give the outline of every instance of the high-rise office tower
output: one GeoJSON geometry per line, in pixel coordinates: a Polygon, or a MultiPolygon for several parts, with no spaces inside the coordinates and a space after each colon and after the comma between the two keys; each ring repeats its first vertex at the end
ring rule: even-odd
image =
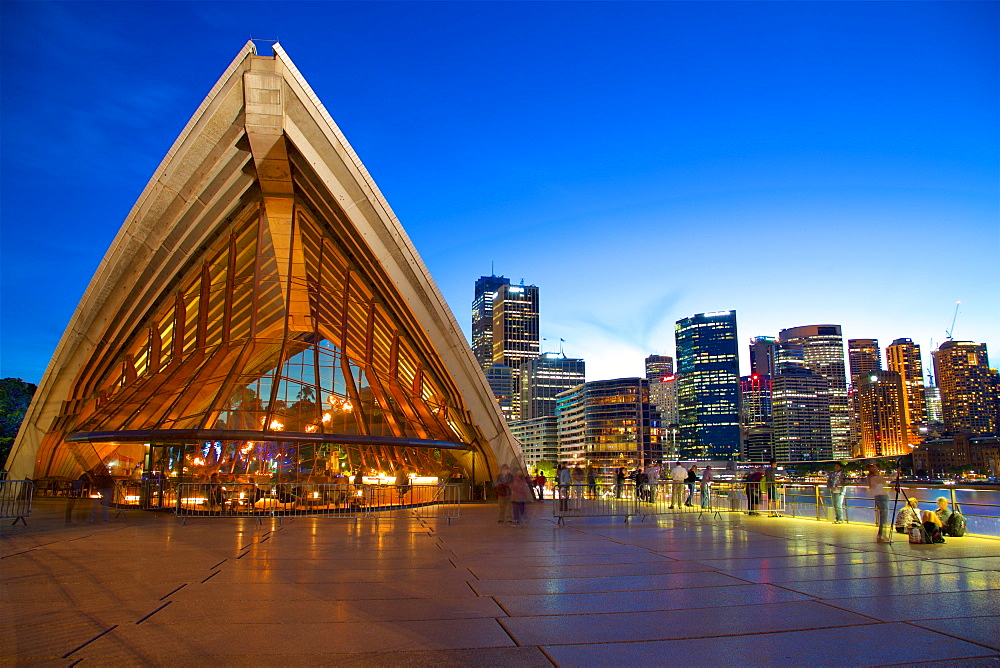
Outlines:
{"type": "MultiPolygon", "coordinates": [[[[672,357],[661,355],[649,355],[645,361],[646,376],[649,381],[650,400],[660,412],[662,422],[667,429],[678,423],[677,406],[677,377],[674,372],[674,361],[672,357]]],[[[668,445],[677,439],[671,439],[664,444],[665,457],[671,458],[676,455],[668,445]]]]}
{"type": "Polygon", "coordinates": [[[539,323],[539,292],[537,286],[513,285],[506,284],[498,287],[493,300],[493,364],[505,364],[513,370],[514,388],[512,413],[515,420],[520,418],[521,365],[524,360],[538,357],[540,350],[539,323]]]}
{"type": "Polygon", "coordinates": [[[888,369],[899,374],[903,384],[903,418],[907,433],[907,444],[916,448],[923,440],[920,430],[927,421],[927,411],[920,346],[908,338],[898,338],[886,350],[888,369]]]}
{"type": "Polygon", "coordinates": [[[790,328],[779,332],[779,342],[802,344],[805,368],[826,378],[828,383],[829,407],[834,458],[843,458],[852,456],[850,417],[844,350],[840,325],[823,324],[790,328]]]}
{"type": "MultiPolygon", "coordinates": [[[[924,395],[926,404],[928,423],[943,423],[943,412],[941,396],[939,388],[933,384],[928,384],[925,388],[924,395]]],[[[933,376],[929,376],[929,380],[933,380],[933,376]]]]}
{"type": "Polygon", "coordinates": [[[493,302],[499,288],[510,283],[507,277],[492,275],[479,277],[475,284],[474,300],[472,306],[472,346],[473,352],[480,365],[484,370],[493,364],[493,302]]]}
{"type": "Polygon", "coordinates": [[[520,371],[521,384],[520,393],[520,420],[530,420],[537,417],[554,416],[556,404],[555,398],[556,394],[585,382],[585,363],[583,359],[566,357],[563,353],[544,353],[538,357],[523,359],[520,371]]]}
{"type": "Polygon", "coordinates": [[[651,354],[645,358],[645,368],[646,378],[652,382],[674,374],[674,360],[670,356],[651,354]]]}
{"type": "Polygon", "coordinates": [[[861,420],[857,392],[860,377],[882,369],[878,339],[850,339],[848,343],[848,354],[850,383],[848,389],[850,413],[851,441],[853,450],[859,451],[862,438],[861,420]]]}
{"type": "Polygon", "coordinates": [[[872,370],[865,374],[856,377],[856,395],[860,413],[861,435],[861,456],[866,457],[891,457],[910,453],[904,410],[905,395],[902,377],[897,371],[872,370]]]}
{"type": "Polygon", "coordinates": [[[944,423],[946,431],[956,434],[992,434],[997,428],[997,418],[991,399],[993,392],[991,385],[986,344],[979,344],[969,341],[945,341],[933,354],[935,373],[941,394],[944,423]]]}
{"type": "Polygon", "coordinates": [[[848,354],[850,374],[852,382],[860,376],[869,374],[875,371],[880,371],[882,367],[878,339],[849,339],[848,344],[848,354]]]}
{"type": "Polygon", "coordinates": [[[619,379],[588,382],[560,393],[557,397],[557,415],[561,460],[570,463],[582,463],[592,466],[603,483],[612,482],[615,468],[624,467],[632,468],[662,459],[663,430],[658,412],[649,400],[648,380],[644,378],[624,378],[619,379]]]}
{"type": "Polygon", "coordinates": [[[766,336],[758,336],[751,339],[749,347],[750,357],[751,374],[761,376],[771,376],[775,374],[777,370],[777,343],[774,337],[766,336]]]}
{"type": "Polygon", "coordinates": [[[752,374],[741,378],[741,399],[740,412],[743,443],[743,458],[748,461],[765,462],[773,455],[773,420],[771,375],[752,374]]]}
{"type": "Polygon", "coordinates": [[[773,428],[774,457],[781,461],[820,461],[833,459],[833,443],[831,431],[829,382],[822,376],[804,367],[789,365],[780,373],[772,377],[771,389],[773,428]]]}
{"type": "Polygon", "coordinates": [[[678,366],[678,407],[680,431],[680,456],[684,458],[711,459],[737,459],[740,454],[739,396],[740,392],[736,318],[735,310],[699,314],[676,321],[675,336],[678,366]]]}

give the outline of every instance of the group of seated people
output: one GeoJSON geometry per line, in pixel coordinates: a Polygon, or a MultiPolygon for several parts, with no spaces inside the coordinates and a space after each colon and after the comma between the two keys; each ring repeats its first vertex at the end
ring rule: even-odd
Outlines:
{"type": "Polygon", "coordinates": [[[919,510],[918,505],[918,499],[911,497],[897,515],[895,525],[897,532],[908,534],[912,528],[920,526],[932,543],[945,543],[944,535],[949,527],[953,512],[949,507],[950,503],[944,496],[936,499],[937,508],[933,510],[919,510]]]}

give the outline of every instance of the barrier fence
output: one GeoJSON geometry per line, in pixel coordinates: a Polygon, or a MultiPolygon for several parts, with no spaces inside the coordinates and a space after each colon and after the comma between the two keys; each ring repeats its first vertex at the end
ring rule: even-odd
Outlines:
{"type": "Polygon", "coordinates": [[[12,526],[20,522],[26,526],[26,518],[30,516],[34,489],[33,481],[27,480],[0,480],[0,519],[14,519],[12,526]]]}
{"type": "Polygon", "coordinates": [[[781,485],[769,486],[765,484],[721,481],[689,483],[660,482],[636,485],[629,480],[623,484],[600,487],[580,484],[555,486],[552,512],[561,524],[568,517],[623,517],[626,523],[632,517],[680,513],[697,513],[699,518],[705,515],[718,516],[723,512],[776,513],[784,512],[785,498],[781,485]]]}
{"type": "Polygon", "coordinates": [[[400,517],[437,518],[450,520],[461,516],[461,491],[459,485],[389,485],[305,483],[274,483],[261,485],[253,483],[180,483],[172,493],[175,499],[175,514],[185,520],[190,517],[248,517],[260,520],[265,517],[287,517],[324,516],[354,519],[400,517]]]}

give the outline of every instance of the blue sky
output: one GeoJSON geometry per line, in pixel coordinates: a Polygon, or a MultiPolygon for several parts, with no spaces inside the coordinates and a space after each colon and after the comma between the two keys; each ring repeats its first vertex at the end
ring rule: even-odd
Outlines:
{"type": "Polygon", "coordinates": [[[912,338],[925,347],[944,338],[956,300],[963,300],[955,337],[986,342],[1000,364],[1000,6],[996,3],[543,3],[172,3],[2,3],[0,29],[2,180],[0,184],[0,374],[37,382],[91,276],[148,178],[205,94],[248,37],[278,38],[339,124],[397,213],[466,332],[475,278],[491,270],[541,287],[542,337],[587,360],[589,380],[639,374],[646,353],[673,353],[673,321],[696,312],[737,309],[743,358],[749,337],[803,324],[841,323],[846,338],[912,338]]]}

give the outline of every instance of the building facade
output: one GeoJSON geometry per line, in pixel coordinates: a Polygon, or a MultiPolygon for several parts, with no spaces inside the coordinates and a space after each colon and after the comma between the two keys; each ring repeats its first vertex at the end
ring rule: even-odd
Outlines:
{"type": "Polygon", "coordinates": [[[860,409],[857,392],[860,378],[882,369],[880,350],[877,339],[849,339],[848,344],[848,365],[850,381],[848,388],[850,415],[851,441],[854,454],[861,453],[862,431],[860,409]]]}
{"type": "Polygon", "coordinates": [[[1000,436],[972,436],[968,434],[957,434],[953,437],[927,440],[913,451],[913,468],[918,475],[944,476],[965,470],[993,478],[1000,478],[1000,436]]]}
{"type": "Polygon", "coordinates": [[[601,480],[608,484],[613,478],[615,469],[621,467],[633,468],[662,458],[663,429],[659,413],[649,401],[648,380],[644,378],[624,378],[589,382],[558,394],[557,412],[561,459],[566,463],[583,464],[593,467],[601,480]]]}
{"type": "Polygon", "coordinates": [[[772,378],[772,401],[774,457],[780,461],[822,461],[834,458],[833,440],[831,431],[829,383],[824,377],[802,367],[790,366],[772,378]]]}
{"type": "Polygon", "coordinates": [[[516,381],[514,370],[503,364],[493,364],[485,369],[484,373],[495,400],[499,406],[506,421],[511,422],[515,420],[516,381]]]}
{"type": "Polygon", "coordinates": [[[651,354],[645,358],[645,374],[647,379],[651,382],[674,374],[674,361],[671,356],[651,354]]]}
{"type": "Polygon", "coordinates": [[[514,390],[512,405],[513,420],[520,420],[521,365],[525,360],[537,358],[540,353],[539,318],[539,291],[537,286],[527,285],[503,285],[497,288],[493,302],[493,364],[505,364],[513,370],[514,390]]]}
{"type": "Polygon", "coordinates": [[[515,438],[520,442],[525,462],[529,470],[533,471],[538,462],[545,460],[554,464],[559,461],[559,443],[558,422],[555,414],[511,423],[510,428],[515,438]]]}
{"type": "Polygon", "coordinates": [[[740,410],[743,445],[743,460],[753,462],[767,462],[774,454],[773,431],[772,384],[770,375],[753,374],[741,377],[741,403],[740,410]]]}
{"type": "Polygon", "coordinates": [[[484,370],[493,364],[493,303],[499,288],[510,283],[507,277],[492,275],[480,277],[475,283],[474,298],[472,305],[472,349],[476,359],[484,370]]]}
{"type": "Polygon", "coordinates": [[[750,365],[751,375],[766,376],[773,376],[777,370],[777,342],[774,337],[766,336],[758,336],[751,339],[749,344],[750,354],[750,365]]]}
{"type": "Polygon", "coordinates": [[[861,438],[861,457],[891,457],[909,454],[912,449],[909,443],[904,410],[905,396],[903,381],[901,375],[894,371],[873,370],[855,378],[856,386],[856,399],[860,412],[861,438]]]}
{"type": "Polygon", "coordinates": [[[969,434],[976,435],[995,434],[997,429],[997,418],[986,345],[967,341],[945,341],[933,354],[935,374],[941,395],[943,418],[946,431],[952,434],[969,434]]]}
{"type": "Polygon", "coordinates": [[[736,322],[736,314],[733,310],[699,314],[676,321],[675,336],[678,366],[678,422],[680,429],[680,457],[687,459],[739,459],[741,448],[739,405],[740,393],[736,322]]]}
{"type": "Polygon", "coordinates": [[[556,394],[585,382],[585,360],[578,358],[569,358],[561,353],[543,353],[538,357],[525,359],[521,364],[520,375],[520,417],[521,421],[547,416],[554,416],[556,407],[556,394]]]}
{"type": "Polygon", "coordinates": [[[924,381],[924,376],[920,346],[907,338],[900,338],[893,341],[886,351],[888,369],[894,371],[900,375],[903,385],[903,419],[906,426],[908,446],[916,447],[924,440],[920,430],[926,427],[928,420],[924,381]]]}
{"type": "Polygon", "coordinates": [[[824,324],[794,327],[779,331],[779,342],[784,343],[794,343],[802,346],[804,358],[804,367],[827,380],[832,441],[834,458],[849,458],[853,453],[844,348],[841,327],[837,325],[824,324]]]}
{"type": "Polygon", "coordinates": [[[660,355],[649,355],[645,361],[646,376],[649,381],[650,400],[660,413],[662,423],[667,431],[668,435],[663,444],[664,457],[668,459],[676,458],[676,436],[678,422],[677,389],[677,377],[674,371],[674,361],[672,357],[660,355]]]}

